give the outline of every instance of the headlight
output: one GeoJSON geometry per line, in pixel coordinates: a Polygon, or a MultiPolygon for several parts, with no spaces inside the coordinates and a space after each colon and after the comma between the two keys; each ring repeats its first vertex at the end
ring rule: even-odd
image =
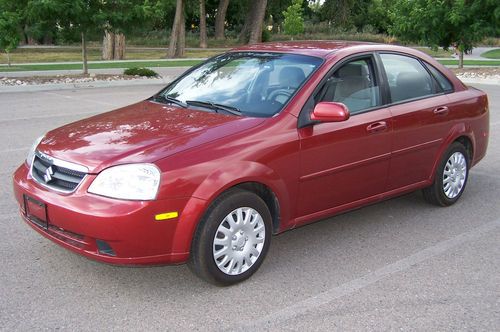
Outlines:
{"type": "Polygon", "coordinates": [[[27,155],[26,160],[27,163],[30,168],[31,166],[35,155],[35,151],[37,147],[43,138],[45,136],[41,136],[37,138],[31,147],[27,155]]]}
{"type": "Polygon", "coordinates": [[[152,164],[127,164],[108,168],[99,173],[90,186],[88,192],[113,198],[132,200],[154,200],[158,190],[160,182],[160,172],[156,166],[152,164]]]}

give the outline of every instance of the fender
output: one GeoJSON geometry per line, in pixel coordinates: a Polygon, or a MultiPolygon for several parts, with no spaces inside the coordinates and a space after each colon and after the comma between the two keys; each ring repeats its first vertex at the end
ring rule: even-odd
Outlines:
{"type": "Polygon", "coordinates": [[[450,130],[448,134],[444,139],[436,155],[433,165],[429,180],[431,184],[434,180],[436,170],[446,149],[458,138],[462,136],[466,137],[471,141],[473,150],[474,152],[476,149],[476,143],[473,131],[471,129],[470,125],[466,125],[465,123],[456,123],[450,130]]]}
{"type": "Polygon", "coordinates": [[[211,202],[223,192],[234,186],[247,182],[253,182],[262,184],[268,187],[275,195],[279,203],[280,209],[280,217],[281,221],[280,230],[284,229],[290,218],[290,213],[289,209],[284,209],[284,207],[294,206],[291,203],[290,190],[296,188],[288,188],[284,180],[271,168],[263,164],[251,161],[238,161],[227,165],[226,167],[220,168],[209,175],[196,189],[193,194],[193,197],[207,201],[206,210],[211,202]]]}
{"type": "Polygon", "coordinates": [[[172,238],[172,252],[181,253],[185,253],[189,252],[193,236],[198,225],[204,214],[212,202],[224,191],[239,184],[247,182],[254,182],[262,184],[268,187],[276,196],[279,203],[281,220],[280,231],[286,229],[290,220],[290,211],[282,207],[289,206],[290,198],[285,182],[278,176],[276,172],[267,166],[259,163],[247,161],[239,161],[230,164],[212,173],[198,186],[193,194],[188,200],[181,214],[181,217],[172,238]]]}

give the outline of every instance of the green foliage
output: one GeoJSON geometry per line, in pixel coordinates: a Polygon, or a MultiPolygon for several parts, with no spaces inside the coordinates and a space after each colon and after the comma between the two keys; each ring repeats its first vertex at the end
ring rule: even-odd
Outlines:
{"type": "Polygon", "coordinates": [[[3,50],[7,53],[9,53],[17,47],[19,43],[19,33],[17,29],[19,18],[15,13],[9,12],[0,12],[0,50],[3,50]]]}
{"type": "Polygon", "coordinates": [[[304,20],[302,16],[303,15],[302,0],[293,0],[291,5],[283,12],[284,20],[283,26],[285,33],[292,36],[300,34],[304,32],[304,20]]]}
{"type": "Polygon", "coordinates": [[[434,48],[440,46],[447,49],[451,46],[457,47],[459,51],[466,51],[471,49],[486,36],[498,34],[500,26],[500,8],[496,0],[441,0],[437,1],[429,0],[398,0],[390,11],[390,16],[393,22],[390,32],[399,37],[404,41],[424,43],[434,48]]]}
{"type": "Polygon", "coordinates": [[[365,25],[372,27],[374,31],[371,32],[383,33],[387,33],[392,23],[390,15],[390,10],[394,2],[393,0],[373,0],[366,8],[366,12],[360,13],[356,16],[357,22],[357,26],[363,26],[363,31],[367,32],[365,25]]]}
{"type": "Polygon", "coordinates": [[[22,6],[18,3],[7,0],[0,0],[0,51],[4,51],[8,54],[15,49],[16,49],[20,41],[19,31],[18,28],[23,16],[22,6]]]}
{"type": "Polygon", "coordinates": [[[262,42],[270,42],[272,38],[271,32],[266,28],[265,27],[262,31],[262,42]]]}
{"type": "Polygon", "coordinates": [[[158,77],[159,75],[154,71],[148,68],[142,67],[131,67],[133,68],[128,68],[124,70],[124,75],[136,76],[151,77],[158,77]]]}

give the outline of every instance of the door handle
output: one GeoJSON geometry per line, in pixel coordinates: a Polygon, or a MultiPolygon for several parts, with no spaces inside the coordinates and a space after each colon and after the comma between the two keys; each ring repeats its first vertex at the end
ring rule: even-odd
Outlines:
{"type": "Polygon", "coordinates": [[[384,121],[379,121],[381,122],[376,122],[369,125],[366,128],[368,132],[373,133],[384,131],[387,129],[387,123],[384,121]]]}
{"type": "Polygon", "coordinates": [[[440,107],[439,107],[435,109],[434,109],[433,113],[437,115],[444,115],[448,114],[449,110],[450,109],[446,106],[442,106],[440,107]]]}

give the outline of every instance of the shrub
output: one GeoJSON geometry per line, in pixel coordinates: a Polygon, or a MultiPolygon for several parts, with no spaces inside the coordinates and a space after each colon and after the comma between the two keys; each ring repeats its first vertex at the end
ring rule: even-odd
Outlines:
{"type": "Polygon", "coordinates": [[[128,68],[124,70],[124,75],[136,76],[151,77],[156,77],[160,76],[154,71],[148,68],[140,67],[131,67],[133,68],[128,68]]]}

